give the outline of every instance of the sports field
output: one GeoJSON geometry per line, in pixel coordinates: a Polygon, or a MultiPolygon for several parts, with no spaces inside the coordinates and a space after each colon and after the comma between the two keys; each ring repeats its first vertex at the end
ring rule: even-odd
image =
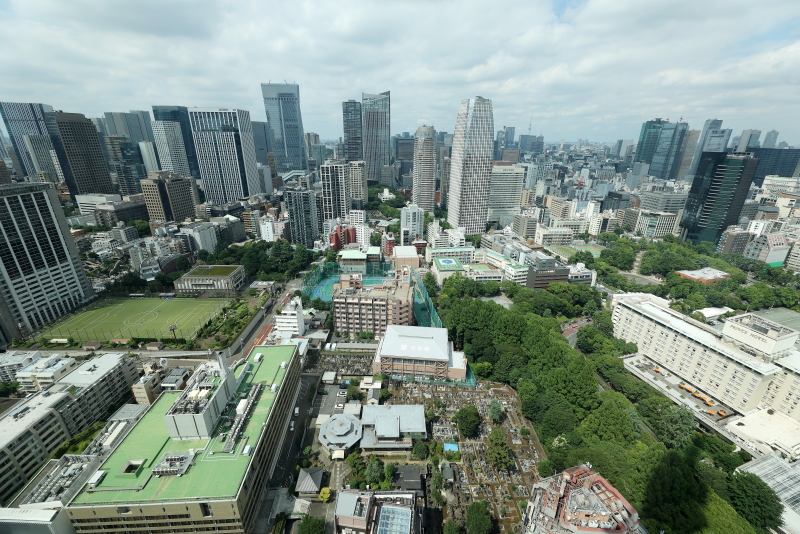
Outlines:
{"type": "Polygon", "coordinates": [[[81,312],[67,316],[41,335],[48,339],[72,337],[76,340],[87,341],[103,341],[136,338],[172,338],[173,334],[169,329],[169,325],[176,325],[175,336],[189,340],[194,339],[196,332],[211,318],[218,314],[221,308],[229,303],[229,299],[170,299],[143,298],[137,299],[103,300],[81,312]]]}
{"type": "Polygon", "coordinates": [[[603,247],[596,245],[575,245],[574,248],[581,251],[589,251],[597,259],[600,255],[603,247]]]}

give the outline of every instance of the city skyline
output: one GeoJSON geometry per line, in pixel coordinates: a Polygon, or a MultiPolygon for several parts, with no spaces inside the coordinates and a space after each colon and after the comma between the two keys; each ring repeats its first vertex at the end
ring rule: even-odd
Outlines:
{"type": "Polygon", "coordinates": [[[539,2],[515,8],[514,18],[533,21],[522,30],[508,31],[508,11],[501,6],[467,4],[456,12],[450,4],[429,6],[422,25],[412,5],[378,6],[352,10],[322,5],[301,14],[305,25],[282,39],[264,41],[250,31],[267,13],[275,24],[300,18],[302,6],[228,6],[225,17],[215,17],[218,8],[213,2],[198,8],[157,4],[132,7],[73,10],[43,0],[0,5],[0,26],[10,42],[0,86],[3,101],[48,103],[57,109],[99,118],[108,110],[146,109],[163,103],[195,107],[228,107],[249,110],[254,120],[264,120],[258,84],[285,80],[302,86],[304,129],[329,140],[342,136],[341,103],[363,91],[392,90],[392,134],[415,131],[422,124],[436,124],[442,131],[451,131],[460,100],[478,93],[494,100],[497,126],[515,126],[517,136],[527,133],[529,124],[549,141],[585,139],[610,142],[634,138],[642,121],[655,117],[681,119],[698,130],[708,118],[720,118],[736,133],[744,129],[777,130],[790,145],[800,144],[800,128],[791,120],[800,105],[793,100],[794,73],[800,62],[800,45],[794,30],[800,7],[793,2],[775,2],[765,6],[746,5],[731,11],[718,5],[672,2],[643,11],[620,2],[539,2]],[[138,43],[106,59],[97,43],[111,37],[112,28],[138,43]],[[598,43],[591,36],[602,28],[630,28],[598,43]],[[120,76],[99,76],[100,72],[126,62],[132,67],[120,76]],[[413,47],[421,34],[434,36],[429,47],[413,47]],[[71,36],[69,48],[55,45],[68,31],[71,36]],[[37,59],[35,74],[25,65],[37,59]],[[453,18],[446,28],[436,21],[453,18]],[[170,20],[182,20],[182,25],[165,24],[170,20]]]}

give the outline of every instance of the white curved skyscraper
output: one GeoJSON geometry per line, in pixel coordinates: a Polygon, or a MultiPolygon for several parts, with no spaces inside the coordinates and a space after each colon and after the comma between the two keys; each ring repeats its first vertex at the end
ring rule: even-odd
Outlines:
{"type": "Polygon", "coordinates": [[[455,228],[463,227],[466,234],[484,233],[487,216],[489,187],[493,161],[493,139],[494,129],[492,105],[491,100],[477,96],[461,102],[455,128],[452,150],[448,197],[448,223],[455,228]]]}
{"type": "Polygon", "coordinates": [[[426,212],[433,212],[435,207],[436,173],[436,132],[433,127],[423,125],[417,129],[414,142],[413,169],[413,203],[426,212]]]}

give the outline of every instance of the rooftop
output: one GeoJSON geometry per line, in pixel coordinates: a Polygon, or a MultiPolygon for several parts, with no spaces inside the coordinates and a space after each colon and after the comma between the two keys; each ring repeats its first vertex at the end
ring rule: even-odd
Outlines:
{"type": "Polygon", "coordinates": [[[6,353],[0,354],[0,366],[7,365],[20,365],[26,363],[25,360],[29,358],[33,361],[39,359],[42,355],[37,351],[24,352],[22,351],[11,351],[6,353]]]}
{"type": "Polygon", "coordinates": [[[755,448],[766,454],[777,451],[790,458],[800,458],[800,422],[781,412],[770,409],[762,409],[750,413],[743,417],[731,420],[727,425],[727,429],[743,439],[752,443],[755,448]]]}
{"type": "Polygon", "coordinates": [[[323,422],[320,429],[319,438],[320,443],[330,450],[345,450],[356,444],[362,438],[362,423],[354,414],[335,414],[323,422]]]}
{"type": "Polygon", "coordinates": [[[697,270],[687,270],[675,271],[678,273],[695,279],[708,280],[718,280],[723,278],[727,278],[731,275],[723,271],[709,267],[707,267],[697,270]]]}
{"type": "Polygon", "coordinates": [[[238,269],[243,267],[239,265],[201,265],[196,267],[184,275],[187,277],[195,277],[224,276],[226,277],[231,275],[238,269]]]}
{"type": "Polygon", "coordinates": [[[406,258],[415,257],[419,256],[416,247],[412,246],[397,246],[393,248],[392,257],[399,258],[406,258]]]}
{"type": "Polygon", "coordinates": [[[66,392],[51,393],[47,391],[34,395],[17,404],[0,418],[0,426],[3,430],[0,434],[0,449],[4,448],[32,425],[48,414],[54,406],[68,397],[66,392]]]}
{"type": "Polygon", "coordinates": [[[446,328],[421,327],[415,326],[387,325],[385,333],[377,352],[377,356],[384,356],[449,361],[451,349],[446,328]]]}
{"type": "Polygon", "coordinates": [[[87,387],[95,383],[109,372],[119,365],[121,359],[126,356],[122,353],[108,353],[96,357],[84,362],[74,370],[57,381],[59,384],[67,384],[79,387],[87,387]]]}
{"type": "Polygon", "coordinates": [[[424,434],[426,431],[424,406],[420,405],[376,405],[370,406],[363,406],[361,422],[365,425],[375,426],[377,434],[381,435],[383,431],[395,431],[399,434],[424,434]]]}
{"type": "Polygon", "coordinates": [[[463,269],[463,268],[459,260],[455,258],[449,258],[443,257],[441,258],[435,258],[434,261],[438,270],[441,271],[458,271],[463,269]]]}
{"type": "Polygon", "coordinates": [[[367,254],[362,252],[359,250],[341,250],[338,255],[341,259],[352,260],[366,260],[367,254]]]}
{"type": "Polygon", "coordinates": [[[223,453],[220,438],[225,428],[222,421],[214,431],[211,439],[175,440],[170,438],[164,417],[183,392],[164,392],[156,401],[129,434],[99,468],[107,473],[94,492],[84,488],[76,497],[70,506],[147,502],[183,501],[195,499],[235,498],[253,456],[246,456],[241,453],[246,444],[256,447],[278,392],[272,392],[269,387],[274,381],[280,388],[287,370],[280,365],[291,360],[296,350],[294,346],[254,346],[242,367],[232,370],[237,376],[247,373],[237,391],[242,394],[253,385],[261,383],[264,387],[253,407],[232,453],[223,453]],[[152,476],[152,470],[168,455],[192,455],[193,463],[182,476],[152,476]],[[256,353],[264,354],[260,362],[255,362],[256,353]]]}

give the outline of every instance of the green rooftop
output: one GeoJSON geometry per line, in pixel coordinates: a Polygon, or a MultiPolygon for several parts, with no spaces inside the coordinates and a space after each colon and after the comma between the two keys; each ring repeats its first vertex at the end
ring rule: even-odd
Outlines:
{"type": "Polygon", "coordinates": [[[197,267],[183,276],[189,277],[225,276],[231,276],[241,265],[203,265],[197,267]]]}
{"type": "Polygon", "coordinates": [[[273,393],[269,387],[273,382],[280,387],[287,369],[279,368],[282,362],[289,364],[296,346],[256,346],[251,351],[247,361],[235,370],[235,375],[247,374],[237,391],[243,394],[251,385],[259,383],[265,385],[231,454],[222,452],[224,433],[230,428],[219,423],[210,440],[174,440],[170,437],[163,417],[182,392],[164,392],[128,435],[99,468],[107,473],[103,480],[90,493],[85,486],[69,506],[112,504],[123,502],[135,503],[235,498],[253,455],[245,456],[241,453],[247,444],[255,447],[278,392],[273,393]],[[151,476],[151,471],[167,453],[188,453],[190,449],[198,451],[194,458],[194,464],[181,476],[151,476]],[[129,462],[142,460],[141,467],[127,469],[129,462]],[[254,362],[257,353],[264,354],[261,362],[254,362]]]}
{"type": "Polygon", "coordinates": [[[464,269],[460,261],[456,258],[444,257],[439,258],[435,258],[434,261],[439,271],[460,271],[464,269]]]}

